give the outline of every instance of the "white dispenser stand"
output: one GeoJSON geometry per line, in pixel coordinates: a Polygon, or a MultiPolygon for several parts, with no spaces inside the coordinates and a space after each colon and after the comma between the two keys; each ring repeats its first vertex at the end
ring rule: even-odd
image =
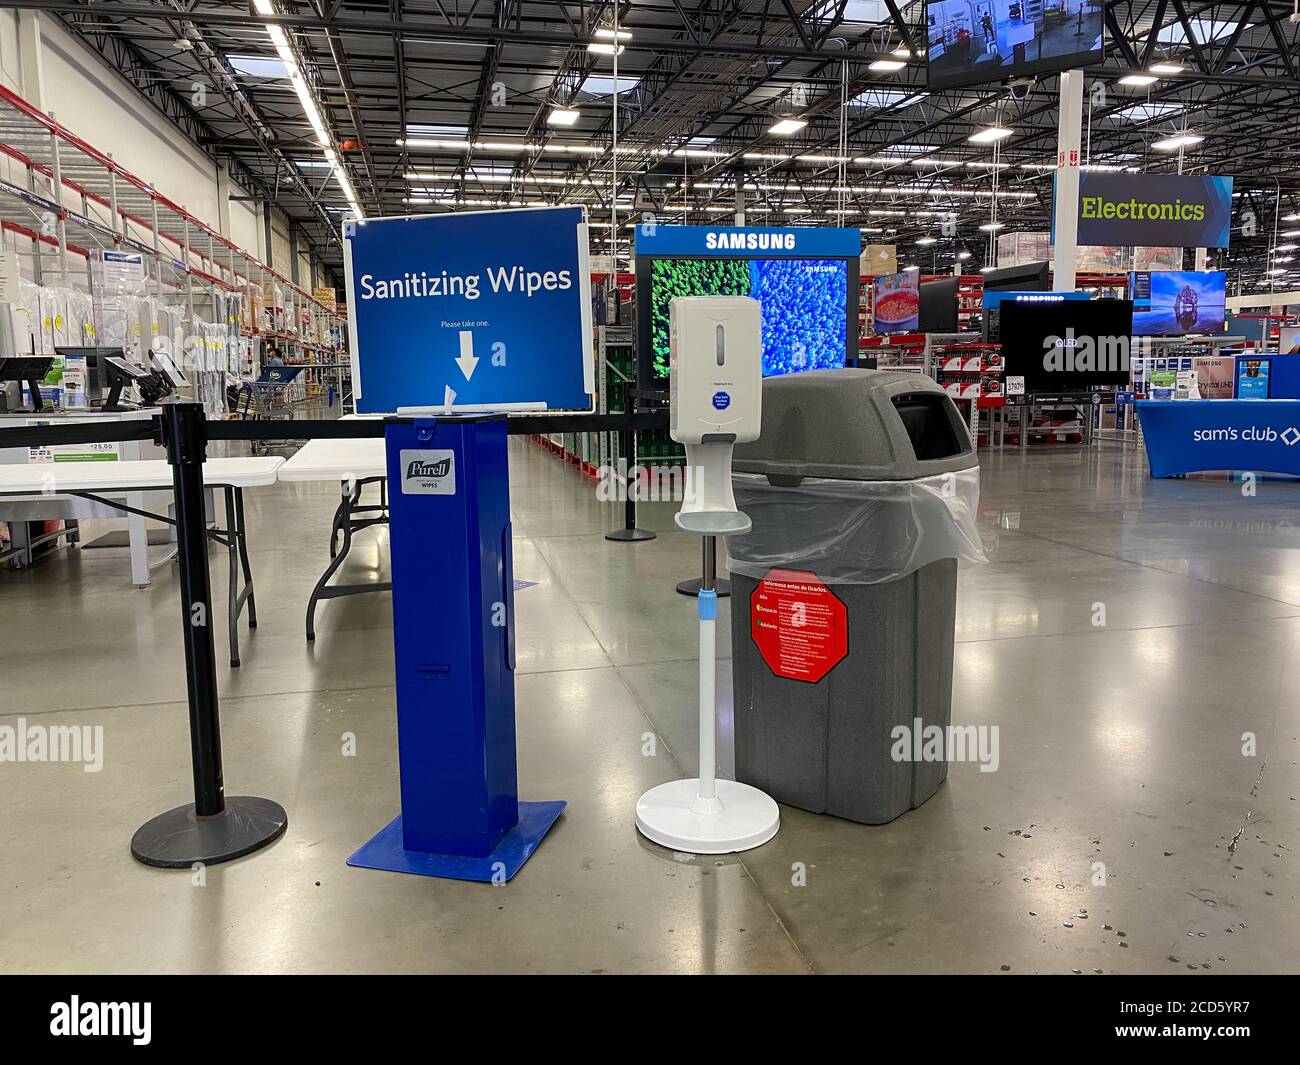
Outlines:
{"type": "Polygon", "coordinates": [[[716,777],[716,642],[715,537],[746,532],[752,527],[749,517],[737,511],[731,485],[731,460],[734,442],[756,439],[761,422],[760,306],[749,297],[686,297],[671,304],[671,436],[685,445],[687,462],[686,500],[675,519],[679,529],[702,536],[702,585],[696,602],[699,621],[699,778],[670,781],[649,790],[637,801],[636,827],[654,843],[682,852],[718,854],[749,850],[771,840],[779,828],[779,808],[768,795],[749,785],[716,777]]]}

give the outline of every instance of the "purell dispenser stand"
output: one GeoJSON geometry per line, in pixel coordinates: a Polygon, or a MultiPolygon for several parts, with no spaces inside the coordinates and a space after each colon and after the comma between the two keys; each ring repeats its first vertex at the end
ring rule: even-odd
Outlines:
{"type": "Polygon", "coordinates": [[[716,778],[716,646],[715,537],[748,532],[751,519],[737,510],[730,480],[733,444],[757,439],[761,425],[761,316],[759,303],[750,297],[681,297],[670,304],[670,435],[685,445],[687,466],[686,498],[675,520],[680,529],[702,536],[703,575],[698,599],[699,635],[700,778],[671,781],[647,791],[637,802],[637,830],[655,843],[683,852],[718,854],[749,850],[770,840],[779,828],[779,808],[768,795],[747,784],[716,778]]]}

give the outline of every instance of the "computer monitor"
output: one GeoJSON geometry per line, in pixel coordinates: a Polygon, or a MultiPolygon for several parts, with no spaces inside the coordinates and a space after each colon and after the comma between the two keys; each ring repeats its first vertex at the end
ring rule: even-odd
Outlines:
{"type": "Polygon", "coordinates": [[[101,360],[105,357],[125,358],[125,350],[121,347],[77,346],[55,346],[55,355],[64,358],[84,358],[86,367],[86,394],[88,404],[92,407],[102,406],[104,391],[109,387],[101,360]]]}
{"type": "Polygon", "coordinates": [[[960,278],[954,277],[950,279],[940,279],[922,283],[919,290],[918,331],[922,333],[954,333],[958,331],[959,317],[959,294],[960,278]]]}
{"type": "Polygon", "coordinates": [[[149,354],[151,363],[155,369],[173,390],[188,386],[189,382],[183,373],[177,366],[171,355],[166,350],[152,349],[149,354]]]}
{"type": "Polygon", "coordinates": [[[18,356],[0,357],[0,382],[14,382],[28,387],[31,397],[34,411],[41,411],[44,406],[39,384],[49,372],[53,363],[53,356],[24,355],[18,356]]]}
{"type": "Polygon", "coordinates": [[[120,410],[122,390],[129,385],[144,381],[151,376],[150,372],[129,362],[124,356],[105,356],[100,363],[103,376],[103,384],[108,387],[109,393],[103,404],[105,410],[120,410]]]}

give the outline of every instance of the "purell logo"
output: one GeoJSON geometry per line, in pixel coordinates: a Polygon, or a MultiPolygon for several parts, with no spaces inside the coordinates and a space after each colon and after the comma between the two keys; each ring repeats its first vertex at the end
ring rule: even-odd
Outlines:
{"type": "Polygon", "coordinates": [[[428,450],[403,449],[400,453],[400,468],[403,472],[400,491],[404,494],[426,494],[453,495],[456,491],[456,468],[454,451],[448,449],[428,450]]]}
{"type": "Polygon", "coordinates": [[[418,478],[440,479],[446,477],[450,471],[451,465],[451,458],[446,458],[431,462],[412,461],[408,466],[406,473],[407,479],[418,478]]]}

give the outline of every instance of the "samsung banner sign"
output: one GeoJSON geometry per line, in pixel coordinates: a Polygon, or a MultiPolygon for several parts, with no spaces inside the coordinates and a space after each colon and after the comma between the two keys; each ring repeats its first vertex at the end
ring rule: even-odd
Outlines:
{"type": "Polygon", "coordinates": [[[1191,247],[1224,248],[1229,246],[1233,181],[1232,177],[1086,172],[1080,174],[1078,241],[1079,246],[1191,247]]]}
{"type": "Polygon", "coordinates": [[[406,407],[591,410],[595,376],[591,358],[591,306],[586,225],[581,208],[541,208],[379,219],[345,223],[343,229],[351,353],[358,413],[392,412],[406,407]]]}
{"type": "Polygon", "coordinates": [[[807,258],[858,258],[861,250],[861,238],[859,229],[796,227],[792,228],[677,226],[650,223],[637,225],[635,231],[635,254],[639,256],[678,257],[807,258]]]}

